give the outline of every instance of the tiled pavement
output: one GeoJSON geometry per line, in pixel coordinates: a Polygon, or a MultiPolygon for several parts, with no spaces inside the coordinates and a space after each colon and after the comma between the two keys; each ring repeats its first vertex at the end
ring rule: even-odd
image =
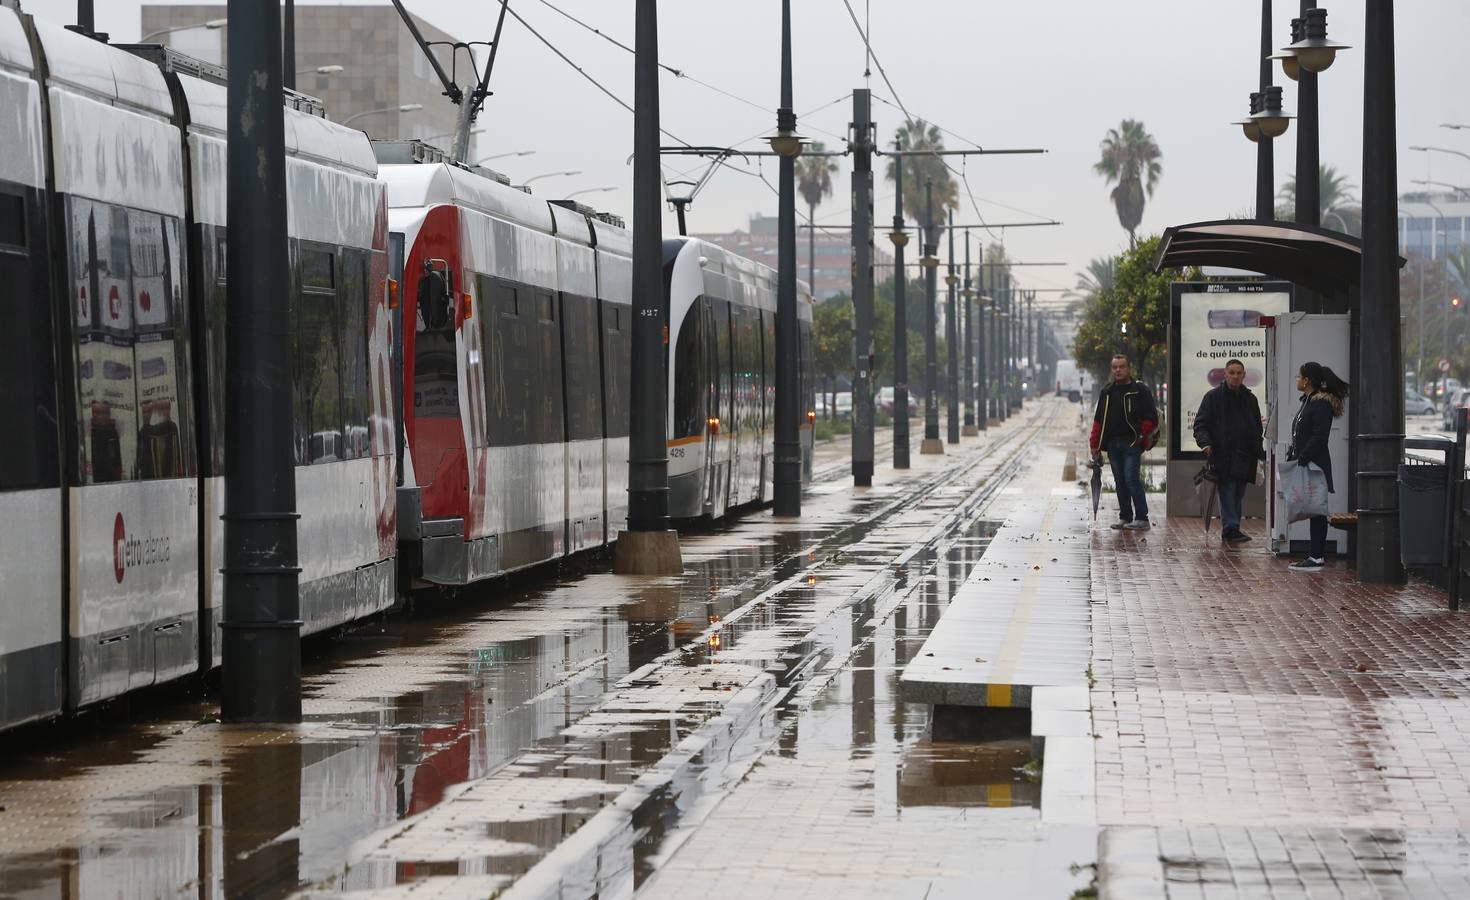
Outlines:
{"type": "Polygon", "coordinates": [[[1318,576],[1295,573],[1255,544],[1236,550],[1202,534],[1199,520],[1161,520],[1150,533],[1095,532],[1092,544],[1094,715],[1097,743],[1098,822],[1109,827],[1102,840],[1102,886],[1104,897],[1470,896],[1470,746],[1470,617],[1448,613],[1443,596],[1428,586],[1361,586],[1340,560],[1318,576]]]}

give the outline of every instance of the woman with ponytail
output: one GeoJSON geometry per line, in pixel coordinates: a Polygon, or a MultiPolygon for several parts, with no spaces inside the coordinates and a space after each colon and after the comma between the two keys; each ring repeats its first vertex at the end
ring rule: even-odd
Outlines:
{"type": "MultiPolygon", "coordinates": [[[[1334,491],[1329,441],[1333,419],[1342,416],[1348,385],[1329,368],[1316,362],[1307,362],[1300,367],[1296,387],[1301,393],[1301,406],[1292,423],[1292,444],[1287,457],[1303,467],[1314,464],[1323,471],[1329,493],[1334,491]]],[[[1310,517],[1310,548],[1308,557],[1291,565],[1292,571],[1319,572],[1325,564],[1325,548],[1328,520],[1325,514],[1310,517]]]]}

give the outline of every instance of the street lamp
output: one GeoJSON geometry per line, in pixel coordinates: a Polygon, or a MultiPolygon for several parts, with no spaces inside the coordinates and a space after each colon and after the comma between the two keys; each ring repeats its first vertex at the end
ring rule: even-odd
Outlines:
{"type": "Polygon", "coordinates": [[[603,187],[589,188],[571,192],[563,195],[563,199],[569,199],[580,194],[607,192],[617,190],[618,186],[607,186],[603,187]]]}
{"type": "Polygon", "coordinates": [[[1470,160],[1470,154],[1461,151],[1434,146],[1410,146],[1409,149],[1413,151],[1424,152],[1437,152],[1457,155],[1470,160]]]}
{"type": "Polygon", "coordinates": [[[1259,96],[1260,108],[1254,111],[1251,118],[1259,127],[1259,134],[1264,137],[1273,138],[1283,135],[1288,129],[1291,117],[1285,114],[1281,105],[1282,90],[1281,86],[1268,86],[1259,96]]]}
{"type": "Polygon", "coordinates": [[[396,106],[368,110],[348,116],[338,124],[345,125],[354,120],[369,115],[395,112],[402,113],[407,113],[417,111],[423,109],[423,104],[413,103],[396,106]]]}
{"type": "Polygon", "coordinates": [[[1302,19],[1293,21],[1293,43],[1280,51],[1284,70],[1289,78],[1298,79],[1301,71],[1320,74],[1332,65],[1339,50],[1351,49],[1348,45],[1332,41],[1327,38],[1327,11],[1322,8],[1311,8],[1304,11],[1302,19]],[[1296,29],[1299,20],[1301,30],[1299,39],[1296,29]],[[1288,60],[1294,62],[1294,66],[1288,64],[1288,60]],[[1292,68],[1300,70],[1293,74],[1292,68]]]}
{"type": "Polygon", "coordinates": [[[537,180],[549,177],[572,176],[582,174],[580,170],[569,170],[564,171],[545,173],[529,178],[522,182],[523,185],[528,185],[537,180]]]}
{"type": "Polygon", "coordinates": [[[216,30],[225,27],[228,23],[228,19],[220,18],[197,23],[170,27],[158,30],[145,35],[139,39],[139,43],[146,43],[151,39],[162,35],[186,30],[201,29],[216,30]]]}
{"type": "Polygon", "coordinates": [[[311,68],[296,70],[297,75],[311,74],[324,75],[338,74],[344,71],[343,65],[324,65],[311,68]]]}
{"type": "Polygon", "coordinates": [[[1440,181],[1427,179],[1413,179],[1411,183],[1438,186],[1448,188],[1470,199],[1470,188],[1456,185],[1440,181]]]}
{"type": "Polygon", "coordinates": [[[514,156],[521,157],[532,155],[537,152],[534,150],[520,150],[496,154],[484,157],[476,161],[476,164],[487,162],[493,160],[514,156]]]}

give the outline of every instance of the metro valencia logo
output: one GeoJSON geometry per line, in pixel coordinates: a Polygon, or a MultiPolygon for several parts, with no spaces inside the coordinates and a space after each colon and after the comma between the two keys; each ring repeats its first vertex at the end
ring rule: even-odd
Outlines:
{"type": "Polygon", "coordinates": [[[123,516],[120,512],[115,515],[113,530],[113,571],[116,582],[120,585],[124,581],[127,571],[142,566],[150,566],[161,563],[167,563],[170,558],[170,545],[168,536],[129,537],[123,516]]]}

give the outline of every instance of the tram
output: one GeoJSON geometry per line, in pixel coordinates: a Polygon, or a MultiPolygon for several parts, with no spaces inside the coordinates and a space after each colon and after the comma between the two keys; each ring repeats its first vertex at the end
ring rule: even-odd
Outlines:
{"type": "MultiPolygon", "coordinates": [[[[6,327],[0,330],[0,414],[11,428],[0,446],[0,730],[57,716],[220,665],[225,486],[226,110],[225,71],[154,45],[114,46],[0,7],[0,279],[6,327]]],[[[618,219],[567,201],[546,202],[484,169],[456,164],[421,142],[370,142],[364,134],[328,121],[319,101],[287,90],[285,104],[292,384],[302,635],[320,632],[387,610],[415,587],[466,585],[612,543],[625,523],[631,360],[631,235],[618,219]]],[[[774,272],[692,238],[664,243],[670,340],[668,425],[673,516],[712,519],[771,498],[774,377],[774,272]]],[[[811,303],[802,289],[801,406],[811,410],[811,303]]],[[[802,432],[809,479],[811,432],[802,432]]]]}

